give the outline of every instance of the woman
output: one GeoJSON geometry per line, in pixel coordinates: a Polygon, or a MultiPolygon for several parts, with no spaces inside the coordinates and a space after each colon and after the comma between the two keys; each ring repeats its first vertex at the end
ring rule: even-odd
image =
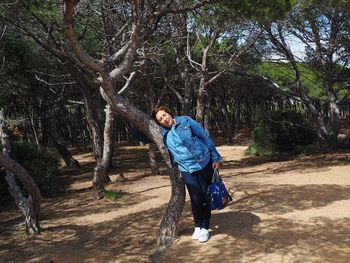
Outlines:
{"type": "Polygon", "coordinates": [[[209,238],[209,222],[211,215],[210,205],[207,201],[207,189],[212,179],[213,169],[218,169],[221,158],[207,132],[203,129],[201,125],[188,116],[174,116],[167,107],[162,106],[152,110],[152,117],[162,128],[162,134],[165,145],[168,149],[173,167],[177,167],[181,174],[190,196],[192,210],[195,228],[192,238],[201,242],[206,242],[209,238]]]}

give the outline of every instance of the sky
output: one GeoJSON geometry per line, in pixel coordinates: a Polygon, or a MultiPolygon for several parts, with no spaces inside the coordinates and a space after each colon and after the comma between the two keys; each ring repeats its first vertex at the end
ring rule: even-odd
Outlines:
{"type": "Polygon", "coordinates": [[[289,39],[288,42],[292,51],[292,52],[298,59],[299,60],[303,60],[306,55],[305,50],[305,44],[301,41],[299,39],[293,38],[294,39],[289,39]]]}
{"type": "MultiPolygon", "coordinates": [[[[288,36],[290,37],[286,38],[286,41],[290,47],[293,54],[298,61],[301,61],[305,59],[306,55],[305,49],[306,45],[304,43],[294,36],[288,36]]],[[[270,58],[268,59],[283,61],[285,60],[276,54],[271,54],[270,58]]]]}

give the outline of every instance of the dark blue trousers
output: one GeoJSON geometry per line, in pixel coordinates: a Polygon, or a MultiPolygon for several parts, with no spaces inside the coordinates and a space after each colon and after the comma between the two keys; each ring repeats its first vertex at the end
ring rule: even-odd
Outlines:
{"type": "Polygon", "coordinates": [[[193,172],[194,173],[181,172],[182,177],[185,184],[188,190],[190,196],[191,204],[195,227],[206,228],[204,229],[209,229],[209,223],[211,215],[211,211],[210,206],[207,199],[207,189],[212,179],[213,171],[212,166],[212,162],[210,162],[206,167],[199,171],[193,172]]]}

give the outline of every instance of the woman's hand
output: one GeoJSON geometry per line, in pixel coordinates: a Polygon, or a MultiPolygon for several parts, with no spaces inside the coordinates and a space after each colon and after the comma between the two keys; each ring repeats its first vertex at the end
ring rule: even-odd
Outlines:
{"type": "Polygon", "coordinates": [[[220,163],[218,162],[216,163],[212,163],[212,168],[215,169],[219,169],[220,163]]]}

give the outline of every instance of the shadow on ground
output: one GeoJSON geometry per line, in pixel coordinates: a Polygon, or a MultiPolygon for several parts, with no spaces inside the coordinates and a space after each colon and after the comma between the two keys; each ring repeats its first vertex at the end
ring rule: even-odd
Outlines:
{"type": "MultiPolygon", "coordinates": [[[[187,201],[179,227],[179,237],[162,258],[162,262],[341,262],[347,262],[350,257],[350,218],[342,214],[332,214],[332,210],[326,210],[340,202],[346,203],[350,198],[350,185],[279,185],[236,181],[236,174],[247,176],[253,175],[254,171],[243,170],[257,167],[261,164],[278,162],[276,160],[249,157],[238,161],[226,162],[223,167],[226,183],[248,193],[242,197],[238,198],[222,211],[213,211],[212,220],[211,239],[205,245],[191,239],[193,227],[189,203],[187,201]],[[310,216],[310,211],[318,212],[310,216]]],[[[23,220],[20,213],[13,209],[1,210],[0,225],[0,251],[1,261],[10,262],[148,262],[149,256],[157,249],[156,238],[159,225],[166,206],[151,207],[150,204],[159,197],[157,191],[162,191],[167,185],[145,184],[144,188],[125,195],[116,201],[104,200],[96,201],[89,186],[71,190],[64,189],[54,198],[45,199],[42,208],[42,225],[44,230],[42,234],[34,237],[26,238],[23,227],[13,228],[23,220]]],[[[114,173],[125,171],[135,174],[122,184],[133,187],[147,179],[147,153],[145,148],[131,147],[123,147],[116,152],[114,173]]],[[[326,169],[331,166],[348,164],[348,153],[340,153],[308,157],[303,157],[279,163],[270,169],[269,173],[276,174],[292,171],[298,172],[307,169],[326,169]]],[[[68,184],[89,182],[92,177],[93,162],[90,157],[81,168],[66,170],[60,178],[68,184]]]]}
{"type": "Polygon", "coordinates": [[[256,193],[231,203],[223,210],[213,212],[211,223],[211,237],[208,243],[201,244],[191,239],[193,227],[191,226],[181,233],[182,237],[168,250],[162,258],[162,262],[187,262],[189,258],[195,258],[197,262],[219,262],[223,261],[234,262],[347,262],[350,257],[350,215],[333,215],[331,210],[326,210],[337,202],[350,202],[350,187],[343,187],[336,185],[309,185],[303,186],[277,185],[258,185],[250,184],[245,187],[255,187],[256,193]],[[315,209],[316,213],[310,215],[308,211],[315,209]]]}
{"type": "MultiPolygon", "coordinates": [[[[119,209],[120,205],[110,203],[94,207],[90,207],[89,210],[83,213],[84,207],[72,209],[70,205],[54,206],[44,211],[44,228],[42,234],[28,238],[23,234],[23,229],[3,228],[0,229],[1,235],[0,241],[1,249],[1,262],[8,262],[107,262],[121,260],[120,262],[147,262],[149,256],[157,247],[156,238],[160,220],[165,209],[164,205],[154,209],[149,209],[146,211],[118,217],[112,220],[105,220],[99,223],[82,225],[69,223],[69,218],[75,215],[89,214],[93,215],[102,211],[106,212],[110,209],[119,209]],[[63,220],[61,219],[68,216],[68,219],[60,224],[55,223],[56,219],[63,220]],[[64,211],[66,207],[69,211],[64,211]]],[[[7,221],[6,224],[14,223],[7,221]]]]}
{"type": "MultiPolygon", "coordinates": [[[[314,156],[274,156],[270,157],[266,156],[255,156],[245,157],[239,160],[232,160],[224,162],[221,171],[229,170],[234,171],[238,169],[252,168],[256,167],[258,169],[259,165],[266,164],[271,164],[271,169],[269,168],[269,173],[274,173],[278,174],[293,171],[297,171],[302,173],[311,171],[315,172],[326,171],[329,167],[334,166],[342,166],[350,164],[350,151],[345,151],[340,153],[336,153],[322,154],[314,156]],[[274,165],[278,162],[278,166],[274,165]]],[[[249,171],[245,172],[239,171],[239,173],[234,173],[230,172],[230,175],[236,176],[237,175],[249,175],[255,172],[249,171]]],[[[260,170],[254,170],[257,172],[265,171],[268,169],[265,167],[260,170]]]]}

